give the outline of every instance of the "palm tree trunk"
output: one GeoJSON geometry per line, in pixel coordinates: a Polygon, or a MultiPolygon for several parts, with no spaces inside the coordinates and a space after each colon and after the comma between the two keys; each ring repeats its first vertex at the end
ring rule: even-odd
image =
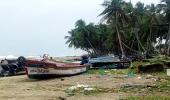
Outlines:
{"type": "Polygon", "coordinates": [[[122,55],[122,58],[126,57],[125,56],[124,51],[122,45],[120,34],[118,30],[118,28],[116,24],[116,29],[118,37],[120,47],[122,55]]]}
{"type": "Polygon", "coordinates": [[[169,50],[170,52],[170,26],[169,24],[168,36],[167,44],[168,43],[167,55],[169,55],[170,54],[169,50]]]}
{"type": "MultiPolygon", "coordinates": [[[[141,46],[141,47],[144,51],[145,53],[146,51],[146,50],[142,44],[139,38],[138,31],[137,32],[135,35],[139,46],[141,46]]],[[[139,48],[140,50],[140,47],[139,48]]]]}
{"type": "Polygon", "coordinates": [[[160,52],[161,50],[161,46],[160,46],[162,43],[162,39],[160,38],[158,43],[159,49],[160,52]]]}
{"type": "Polygon", "coordinates": [[[86,39],[90,45],[93,50],[96,56],[98,53],[95,48],[94,48],[92,44],[88,38],[86,38],[86,39]]]}
{"type": "Polygon", "coordinates": [[[117,17],[117,13],[116,11],[116,30],[118,37],[120,47],[122,55],[122,58],[126,57],[125,56],[124,51],[122,45],[120,34],[117,26],[118,26],[118,22],[117,21],[118,21],[117,17]]]}

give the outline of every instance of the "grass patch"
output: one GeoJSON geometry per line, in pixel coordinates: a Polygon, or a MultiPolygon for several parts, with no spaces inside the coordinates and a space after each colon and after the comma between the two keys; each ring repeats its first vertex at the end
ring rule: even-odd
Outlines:
{"type": "Polygon", "coordinates": [[[125,69],[121,70],[111,70],[111,74],[115,74],[126,75],[130,72],[129,71],[128,69],[125,69]]]}
{"type": "Polygon", "coordinates": [[[87,73],[89,74],[102,75],[127,75],[129,71],[128,69],[118,70],[114,69],[110,70],[104,69],[91,69],[93,70],[88,70],[87,73]]]}
{"type": "Polygon", "coordinates": [[[153,86],[153,84],[145,86],[146,85],[142,86],[134,86],[133,88],[133,86],[129,88],[128,87],[126,88],[121,88],[120,91],[126,93],[147,93],[151,94],[149,93],[153,94],[157,93],[164,94],[170,94],[170,77],[167,76],[165,72],[158,72],[160,73],[156,72],[158,73],[152,73],[151,75],[155,76],[157,80],[153,86]]]}
{"type": "Polygon", "coordinates": [[[170,100],[170,96],[165,97],[163,96],[144,96],[136,97],[130,96],[132,97],[128,97],[124,99],[120,99],[123,100],[170,100]]]}
{"type": "Polygon", "coordinates": [[[161,82],[158,87],[160,93],[161,92],[170,92],[170,80],[166,80],[165,82],[161,82]]]}
{"type": "Polygon", "coordinates": [[[164,56],[160,56],[150,59],[145,59],[140,61],[134,62],[132,64],[130,68],[130,70],[132,70],[136,73],[150,73],[161,72],[165,71],[165,69],[170,67],[170,57],[164,56]]]}
{"type": "Polygon", "coordinates": [[[99,74],[99,71],[95,69],[90,69],[92,70],[88,70],[87,73],[88,74],[99,74]]]}
{"type": "Polygon", "coordinates": [[[170,80],[170,77],[168,75],[167,77],[167,72],[165,71],[161,72],[149,73],[153,76],[159,77],[157,78],[161,79],[170,80]]]}

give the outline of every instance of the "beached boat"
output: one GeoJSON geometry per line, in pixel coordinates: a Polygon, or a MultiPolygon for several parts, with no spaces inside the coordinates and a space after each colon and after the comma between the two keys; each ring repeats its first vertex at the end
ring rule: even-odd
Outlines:
{"type": "Polygon", "coordinates": [[[129,67],[130,63],[130,61],[121,61],[118,56],[110,55],[106,56],[102,56],[95,58],[91,58],[89,61],[90,64],[92,64],[92,68],[95,69],[124,69],[129,67]]]}
{"type": "Polygon", "coordinates": [[[79,74],[87,71],[87,70],[89,66],[90,65],[83,65],[72,63],[68,63],[58,62],[47,60],[26,60],[25,64],[26,72],[29,78],[47,78],[52,77],[65,76],[69,76],[79,74]]]}

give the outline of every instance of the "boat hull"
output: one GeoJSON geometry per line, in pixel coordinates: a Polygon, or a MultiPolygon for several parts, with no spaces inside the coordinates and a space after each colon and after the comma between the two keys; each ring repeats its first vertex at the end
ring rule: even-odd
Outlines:
{"type": "Polygon", "coordinates": [[[79,74],[83,73],[87,71],[89,67],[89,65],[83,65],[72,63],[55,62],[50,60],[45,60],[41,61],[35,60],[27,60],[25,64],[26,72],[29,78],[46,78],[55,77],[66,76],[70,76],[79,74]]]}
{"type": "Polygon", "coordinates": [[[35,79],[44,78],[50,78],[57,77],[66,76],[70,76],[79,74],[83,73],[87,71],[88,67],[84,66],[86,67],[69,68],[46,68],[48,67],[43,68],[31,67],[26,67],[26,71],[29,78],[35,79]]]}

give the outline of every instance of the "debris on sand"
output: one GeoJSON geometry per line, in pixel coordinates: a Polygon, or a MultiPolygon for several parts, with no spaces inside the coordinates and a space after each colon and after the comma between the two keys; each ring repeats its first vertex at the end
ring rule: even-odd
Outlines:
{"type": "Polygon", "coordinates": [[[129,89],[140,88],[144,88],[145,86],[146,85],[136,84],[124,84],[120,87],[123,88],[129,89]]]}
{"type": "Polygon", "coordinates": [[[170,69],[167,69],[167,76],[170,76],[170,69]]]}
{"type": "Polygon", "coordinates": [[[68,90],[68,91],[72,91],[79,90],[81,87],[81,89],[89,91],[93,90],[95,89],[89,86],[90,85],[77,84],[77,85],[69,87],[68,90]]]}
{"type": "Polygon", "coordinates": [[[66,98],[62,97],[58,97],[59,100],[66,100],[66,98]]]}
{"type": "Polygon", "coordinates": [[[95,88],[94,88],[88,85],[81,84],[77,84],[77,85],[72,86],[67,89],[66,92],[67,93],[69,94],[67,95],[75,95],[77,93],[89,94],[95,91],[97,89],[95,88]]]}

